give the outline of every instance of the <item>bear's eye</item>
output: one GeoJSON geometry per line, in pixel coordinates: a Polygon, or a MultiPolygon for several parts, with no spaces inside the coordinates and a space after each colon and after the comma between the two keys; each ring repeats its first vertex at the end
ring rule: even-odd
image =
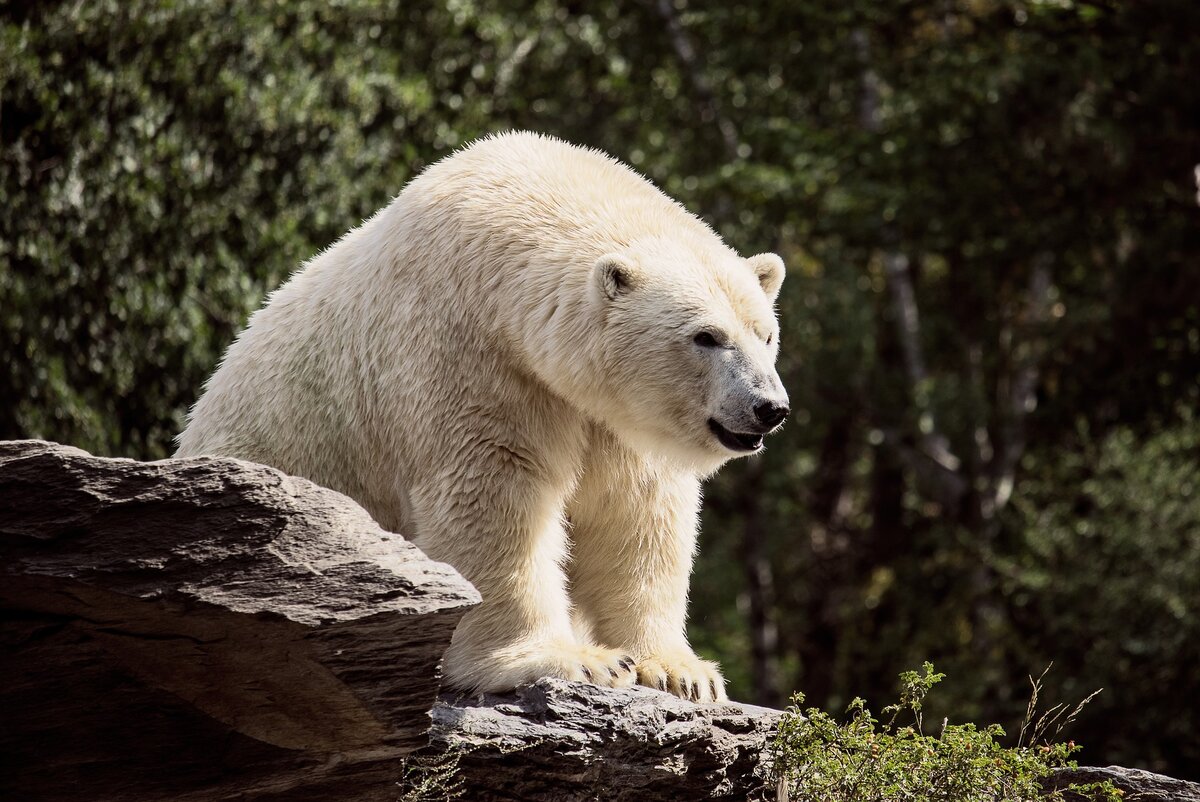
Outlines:
{"type": "Polygon", "coordinates": [[[769,333],[771,334],[768,334],[765,341],[766,345],[770,346],[772,344],[774,337],[773,333],[769,333]]]}
{"type": "Polygon", "coordinates": [[[720,343],[715,335],[709,331],[701,331],[695,335],[693,339],[696,345],[705,348],[715,348],[720,347],[720,343]]]}

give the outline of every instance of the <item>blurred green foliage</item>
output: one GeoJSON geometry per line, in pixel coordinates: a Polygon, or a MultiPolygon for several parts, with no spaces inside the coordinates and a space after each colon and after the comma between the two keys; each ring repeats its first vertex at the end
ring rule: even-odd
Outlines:
{"type": "Polygon", "coordinates": [[[1200,432],[1192,415],[1200,399],[1200,231],[1193,174],[1200,117],[1200,6],[1189,0],[862,0],[701,4],[678,0],[614,3],[341,0],[239,3],[232,0],[0,2],[0,437],[46,437],[107,454],[161,458],[217,360],[249,313],[299,263],[386,202],[421,167],[484,132],[527,127],[605,149],[632,164],[713,223],[741,251],[776,249],[786,258],[781,366],[794,416],[762,457],[730,466],[711,485],[693,597],[694,639],[726,665],[735,695],[778,705],[795,688],[822,707],[889,696],[899,670],[930,658],[952,676],[940,697],[956,717],[1018,722],[1030,675],[1057,660],[1048,691],[1061,698],[1107,687],[1079,719],[1083,762],[1122,762],[1200,778],[1200,668],[1200,503],[1194,478],[1200,432]]]}

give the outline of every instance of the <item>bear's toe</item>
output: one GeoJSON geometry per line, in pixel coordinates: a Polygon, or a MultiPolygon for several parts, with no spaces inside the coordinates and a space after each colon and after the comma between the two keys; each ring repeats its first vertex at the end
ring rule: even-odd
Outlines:
{"type": "Polygon", "coordinates": [[[606,687],[622,688],[634,686],[637,679],[634,659],[625,653],[587,644],[569,644],[557,643],[547,647],[540,659],[534,658],[538,665],[537,676],[554,676],[575,681],[583,681],[606,687]]]}
{"type": "Polygon", "coordinates": [[[713,662],[700,659],[690,652],[682,650],[671,654],[655,655],[642,660],[636,667],[639,684],[662,691],[671,693],[682,698],[701,703],[709,703],[727,701],[723,678],[717,665],[713,662]]]}

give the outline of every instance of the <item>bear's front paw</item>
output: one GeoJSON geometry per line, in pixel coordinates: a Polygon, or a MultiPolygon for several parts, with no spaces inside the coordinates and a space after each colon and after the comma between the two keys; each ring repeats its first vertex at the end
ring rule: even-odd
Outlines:
{"type": "Polygon", "coordinates": [[[637,666],[638,683],[662,691],[667,691],[683,698],[705,703],[726,701],[725,684],[718,665],[711,661],[703,660],[687,649],[653,654],[640,661],[637,666]]]}
{"type": "Polygon", "coordinates": [[[489,677],[477,685],[483,690],[510,690],[518,685],[549,676],[617,688],[631,687],[636,683],[635,660],[626,653],[592,645],[565,641],[551,641],[504,651],[493,655],[491,666],[475,666],[478,672],[489,677]]]}

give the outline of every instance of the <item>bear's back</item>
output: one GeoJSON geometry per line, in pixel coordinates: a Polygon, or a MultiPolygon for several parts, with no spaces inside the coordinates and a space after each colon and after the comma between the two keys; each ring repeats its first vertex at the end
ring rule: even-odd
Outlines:
{"type": "Polygon", "coordinates": [[[396,198],[406,212],[436,219],[439,228],[487,239],[480,247],[539,250],[570,255],[572,262],[589,265],[600,255],[617,249],[642,236],[686,235],[696,241],[724,247],[712,229],[631,168],[604,153],[531,132],[512,132],[485,137],[429,167],[396,198]]]}

